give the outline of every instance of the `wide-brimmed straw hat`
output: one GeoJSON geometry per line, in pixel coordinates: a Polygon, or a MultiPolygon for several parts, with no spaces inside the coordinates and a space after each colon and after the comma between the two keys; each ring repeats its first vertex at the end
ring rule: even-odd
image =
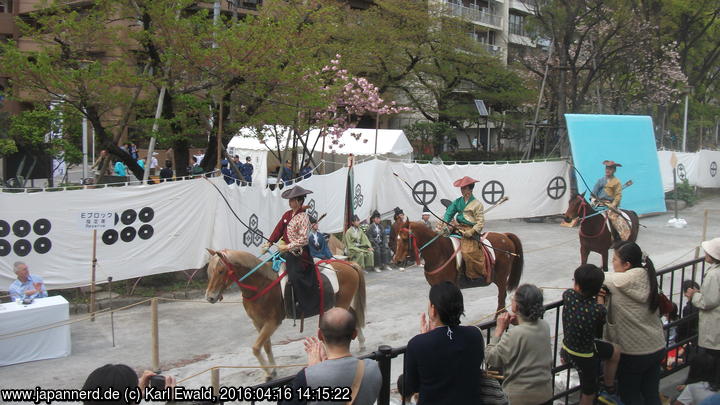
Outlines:
{"type": "Polygon", "coordinates": [[[619,163],[615,162],[611,160],[605,160],[604,162],[603,160],[603,165],[607,167],[611,167],[615,168],[616,167],[621,167],[623,166],[619,163]]]}
{"type": "Polygon", "coordinates": [[[701,245],[705,252],[717,260],[720,260],[720,237],[707,241],[703,241],[701,245]]]}
{"type": "Polygon", "coordinates": [[[300,186],[296,186],[292,188],[293,189],[285,190],[281,195],[281,197],[285,199],[289,199],[301,197],[305,196],[314,192],[307,190],[300,186]]]}
{"type": "Polygon", "coordinates": [[[453,186],[458,187],[462,187],[467,186],[471,184],[477,183],[479,181],[467,176],[460,178],[453,183],[453,186]]]}

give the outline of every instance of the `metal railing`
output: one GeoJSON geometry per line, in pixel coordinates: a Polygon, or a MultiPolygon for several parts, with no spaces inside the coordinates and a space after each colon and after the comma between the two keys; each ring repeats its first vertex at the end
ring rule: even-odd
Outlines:
{"type": "Polygon", "coordinates": [[[484,9],[467,7],[463,5],[449,2],[445,2],[443,5],[444,9],[448,14],[468,20],[472,22],[490,25],[499,29],[502,29],[502,17],[491,13],[484,9]]]}
{"type": "MultiPolygon", "coordinates": [[[[580,381],[576,378],[570,378],[575,372],[569,365],[560,363],[560,350],[562,342],[561,319],[562,300],[545,305],[545,314],[543,318],[549,323],[554,323],[554,334],[552,335],[554,388],[553,401],[564,399],[566,405],[570,402],[570,396],[580,390],[579,382],[571,385],[571,381],[580,381]],[[564,387],[558,390],[558,380],[564,380],[564,387]]],[[[662,269],[657,271],[658,281],[660,290],[664,292],[670,300],[679,296],[678,311],[682,313],[684,295],[681,289],[682,282],[689,272],[689,279],[695,281],[699,268],[700,274],[699,285],[704,277],[705,264],[702,257],[662,269]]],[[[372,359],[377,361],[382,375],[382,384],[377,402],[378,405],[389,405],[390,401],[391,381],[391,361],[406,352],[406,346],[396,347],[381,344],[376,351],[359,357],[363,359],[372,359]]],[[[691,316],[667,323],[663,326],[666,333],[666,350],[670,350],[691,347],[697,340],[697,333],[678,342],[670,342],[668,330],[697,321],[697,314],[691,316]]],[[[487,345],[496,325],[496,320],[492,320],[475,325],[484,333],[487,345]]],[[[268,382],[254,387],[282,387],[290,384],[295,376],[293,375],[268,382]]],[[[688,362],[684,361],[671,367],[663,366],[662,377],[672,374],[688,366],[688,362]]]]}

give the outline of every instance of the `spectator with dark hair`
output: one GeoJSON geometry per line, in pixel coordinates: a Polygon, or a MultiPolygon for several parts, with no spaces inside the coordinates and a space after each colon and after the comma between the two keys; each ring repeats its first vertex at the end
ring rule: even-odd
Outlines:
{"type": "Polygon", "coordinates": [[[702,242],[702,246],[705,251],[705,262],[709,264],[705,270],[705,274],[700,290],[690,288],[684,291],[685,295],[692,304],[698,309],[699,317],[698,345],[702,355],[707,355],[713,357],[715,374],[720,374],[720,237],[711,240],[702,242]]]}
{"type": "Polygon", "coordinates": [[[333,259],[333,255],[329,248],[326,237],[325,235],[319,232],[319,227],[318,220],[316,217],[309,215],[310,229],[308,236],[308,246],[310,254],[314,261],[333,259]]]}
{"type": "Polygon", "coordinates": [[[166,160],[165,162],[165,166],[160,172],[160,178],[162,182],[167,181],[172,181],[173,179],[172,161],[170,160],[166,160]]]}
{"type": "Polygon", "coordinates": [[[685,387],[673,404],[676,405],[697,405],[707,398],[717,393],[720,389],[720,376],[716,372],[714,362],[711,356],[695,356],[691,363],[685,387]]]}
{"type": "Polygon", "coordinates": [[[246,163],[242,165],[242,169],[241,172],[246,183],[250,186],[252,185],[252,177],[254,169],[251,158],[250,156],[247,156],[245,162],[246,160],[246,163]]]}
{"type": "Polygon", "coordinates": [[[653,263],[642,251],[636,243],[624,241],[615,245],[612,261],[614,272],[605,275],[605,284],[609,291],[600,290],[598,302],[603,303],[607,300],[608,313],[604,336],[609,341],[618,345],[622,351],[617,375],[618,381],[618,393],[623,403],[627,405],[639,404],[660,405],[659,391],[660,371],[659,365],[665,353],[665,338],[659,311],[659,298],[657,277],[653,263]]]}
{"type": "MultiPolygon", "coordinates": [[[[339,405],[349,403],[356,405],[372,405],[377,399],[382,382],[382,377],[377,362],[369,359],[359,360],[350,353],[350,342],[357,337],[356,316],[351,312],[338,306],[326,312],[320,321],[318,337],[306,338],[304,344],[308,359],[308,367],[300,371],[294,379],[292,384],[295,389],[306,387],[314,388],[323,387],[351,387],[351,394],[354,402],[348,400],[323,402],[321,404],[335,404],[339,405]]],[[[281,403],[288,404],[315,404],[320,402],[302,401],[295,398],[295,400],[281,403]]]]}
{"type": "Polygon", "coordinates": [[[534,285],[525,284],[518,287],[513,297],[511,307],[513,315],[504,312],[497,319],[497,326],[487,348],[487,363],[489,367],[503,368],[504,377],[503,388],[511,404],[539,405],[548,402],[553,396],[552,351],[549,325],[542,318],[544,312],[542,291],[534,285]],[[506,332],[510,323],[518,324],[506,332]]]}
{"type": "Polygon", "coordinates": [[[413,393],[419,393],[418,405],[468,404],[481,402],[481,389],[479,383],[482,376],[482,365],[484,356],[482,332],[474,326],[460,326],[460,317],[465,313],[462,292],[451,282],[445,281],[431,287],[429,295],[428,314],[421,315],[421,333],[411,339],[408,343],[404,359],[404,395],[409,396],[413,393]]]}
{"type": "MultiPolygon", "coordinates": [[[[362,268],[367,271],[373,269],[374,265],[374,250],[367,236],[360,227],[360,220],[357,215],[353,215],[351,219],[351,225],[347,230],[343,236],[343,241],[349,261],[354,261],[362,268]]],[[[376,272],[380,272],[380,270],[376,268],[376,272]]]]}
{"type": "MultiPolygon", "coordinates": [[[[692,319],[688,319],[678,324],[676,337],[677,341],[682,341],[698,334],[698,317],[696,316],[692,319]]],[[[684,307],[682,311],[682,319],[689,318],[698,313],[698,309],[692,304],[692,300],[689,300],[684,307]]],[[[683,293],[690,289],[700,290],[700,286],[698,283],[692,280],[684,280],[681,286],[683,293]]],[[[697,338],[692,343],[693,345],[697,344],[697,338]]]]}
{"type": "Polygon", "coordinates": [[[302,179],[306,179],[312,176],[312,171],[313,171],[308,158],[304,163],[300,170],[299,177],[302,179]]]}
{"type": "MultiPolygon", "coordinates": [[[[157,375],[151,371],[144,371],[142,376],[138,377],[134,370],[128,366],[123,364],[107,364],[94,370],[87,378],[81,390],[93,390],[98,388],[105,389],[112,388],[122,393],[127,389],[139,388],[144,392],[145,388],[148,387],[151,377],[157,375]]],[[[117,404],[129,404],[122,399],[115,401],[84,401],[84,405],[117,404]]],[[[175,387],[176,383],[174,377],[170,376],[165,376],[165,387],[175,387]]]]}
{"type": "Polygon", "coordinates": [[[223,176],[224,181],[229,185],[231,185],[236,182],[235,176],[228,166],[229,166],[229,162],[227,160],[223,159],[221,162],[221,172],[223,176]]]}
{"type": "Polygon", "coordinates": [[[279,176],[282,181],[286,186],[292,184],[293,174],[292,165],[290,161],[286,160],[284,166],[279,169],[279,176]]]}
{"type": "Polygon", "coordinates": [[[576,369],[580,377],[581,391],[580,405],[592,405],[598,392],[598,374],[600,363],[604,362],[603,374],[604,384],[604,392],[600,396],[613,402],[617,402],[615,382],[615,377],[620,357],[620,348],[611,343],[598,339],[602,334],[607,312],[605,307],[599,303],[596,298],[601,288],[605,278],[603,270],[592,264],[583,264],[574,271],[574,288],[566,290],[563,294],[563,306],[562,317],[564,334],[561,353],[562,359],[576,369]]]}

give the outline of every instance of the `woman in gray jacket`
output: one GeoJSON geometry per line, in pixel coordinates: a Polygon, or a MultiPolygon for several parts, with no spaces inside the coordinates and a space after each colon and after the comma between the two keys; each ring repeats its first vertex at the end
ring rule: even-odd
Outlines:
{"type": "Polygon", "coordinates": [[[505,313],[498,317],[495,332],[486,349],[486,361],[488,366],[502,368],[504,376],[503,389],[512,405],[537,405],[547,403],[553,397],[552,351],[549,325],[542,318],[544,312],[542,291],[534,285],[524,284],[517,289],[512,300],[512,315],[505,313]],[[506,333],[509,323],[518,324],[506,333]]]}

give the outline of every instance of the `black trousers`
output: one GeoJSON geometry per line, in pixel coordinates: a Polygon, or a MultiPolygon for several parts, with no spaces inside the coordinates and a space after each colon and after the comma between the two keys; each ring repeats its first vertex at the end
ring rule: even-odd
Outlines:
{"type": "Polygon", "coordinates": [[[304,246],[301,256],[297,256],[289,252],[282,255],[286,262],[287,276],[293,288],[295,299],[299,304],[300,314],[310,314],[316,312],[319,307],[319,286],[312,259],[309,253],[307,246],[304,246]]]}
{"type": "Polygon", "coordinates": [[[659,396],[660,363],[665,354],[665,348],[654,353],[643,355],[632,355],[622,354],[618,368],[617,374],[618,384],[618,393],[622,401],[626,405],[660,405],[661,403],[659,396]]]}

